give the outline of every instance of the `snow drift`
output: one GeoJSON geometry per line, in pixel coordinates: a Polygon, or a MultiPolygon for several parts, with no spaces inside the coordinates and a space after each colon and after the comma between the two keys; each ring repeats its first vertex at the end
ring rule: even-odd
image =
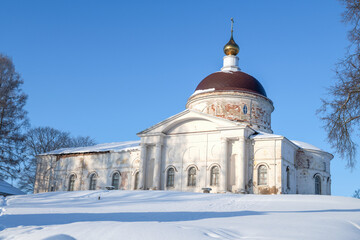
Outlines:
{"type": "Polygon", "coordinates": [[[0,239],[50,239],[54,240],[87,239],[140,239],[145,240],[173,239],[287,239],[360,239],[360,200],[346,197],[299,195],[246,195],[224,194],[209,194],[163,191],[81,191],[77,192],[58,192],[30,195],[12,196],[2,199],[0,222],[1,230],[0,239]]]}

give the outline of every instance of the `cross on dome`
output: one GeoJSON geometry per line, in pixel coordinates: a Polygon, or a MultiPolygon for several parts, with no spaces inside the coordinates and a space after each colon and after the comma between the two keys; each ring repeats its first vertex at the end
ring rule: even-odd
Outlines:
{"type": "Polygon", "coordinates": [[[229,41],[224,47],[223,49],[225,54],[227,55],[231,55],[236,56],[239,52],[239,47],[236,43],[233,38],[233,25],[234,21],[232,17],[231,19],[231,37],[229,41]]]}

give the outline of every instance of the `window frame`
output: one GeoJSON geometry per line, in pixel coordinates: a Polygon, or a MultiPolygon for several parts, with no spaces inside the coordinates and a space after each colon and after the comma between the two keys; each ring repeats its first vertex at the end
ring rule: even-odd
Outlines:
{"type": "Polygon", "coordinates": [[[257,178],[258,178],[257,184],[260,186],[266,186],[268,183],[268,169],[266,165],[262,164],[258,167],[257,175],[258,174],[257,178]],[[266,176],[261,176],[264,175],[266,176]]]}
{"type": "Polygon", "coordinates": [[[287,166],[286,171],[286,185],[287,189],[290,189],[290,170],[289,166],[287,166]]]}
{"type": "Polygon", "coordinates": [[[139,186],[139,171],[136,171],[134,175],[134,190],[138,190],[139,188],[138,184],[139,186]]]}
{"type": "Polygon", "coordinates": [[[210,170],[210,186],[219,186],[219,182],[220,170],[219,166],[215,165],[217,166],[213,166],[210,170]]]}
{"type": "Polygon", "coordinates": [[[119,190],[120,188],[120,182],[121,174],[117,171],[113,173],[112,178],[111,186],[115,187],[114,188],[114,190],[119,190]],[[115,181],[117,181],[117,184],[115,184],[115,181]],[[118,176],[116,179],[115,176],[118,176]]]}
{"type": "Polygon", "coordinates": [[[315,175],[315,195],[321,195],[322,188],[321,187],[321,179],[320,175],[315,175]]]}
{"type": "Polygon", "coordinates": [[[174,188],[175,176],[175,171],[174,167],[170,167],[167,171],[166,183],[166,187],[172,188],[173,186],[174,188]]]}
{"type": "Polygon", "coordinates": [[[196,168],[193,166],[189,168],[188,173],[188,182],[187,186],[192,187],[196,187],[196,168]]]}
{"type": "Polygon", "coordinates": [[[97,175],[96,173],[92,173],[90,176],[89,186],[89,190],[96,190],[97,184],[97,175]]]}
{"type": "Polygon", "coordinates": [[[68,187],[68,191],[74,191],[75,185],[75,181],[76,177],[75,174],[71,174],[69,178],[68,187]]]}

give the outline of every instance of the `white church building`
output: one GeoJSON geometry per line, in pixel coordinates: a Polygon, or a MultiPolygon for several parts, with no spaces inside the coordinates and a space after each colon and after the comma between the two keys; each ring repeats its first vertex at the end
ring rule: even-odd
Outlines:
{"type": "Polygon", "coordinates": [[[34,188],[34,193],[53,191],[64,191],[106,189],[133,190],[168,190],[197,192],[210,191],[214,193],[285,194],[314,194],[331,195],[331,187],[330,162],[333,155],[309,144],[297,141],[291,141],[284,136],[273,134],[271,127],[271,114],[274,110],[273,103],[268,97],[261,83],[253,77],[241,71],[238,65],[238,56],[239,48],[233,39],[232,31],[231,38],[224,48],[225,54],[221,71],[210,74],[199,83],[195,91],[188,99],[185,110],[165,120],[138,133],[140,141],[101,144],[89,147],[60,149],[38,156],[37,170],[34,188]]]}

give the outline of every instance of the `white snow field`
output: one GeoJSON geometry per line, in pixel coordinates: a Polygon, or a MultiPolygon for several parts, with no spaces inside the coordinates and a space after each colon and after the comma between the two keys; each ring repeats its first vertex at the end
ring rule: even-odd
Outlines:
{"type": "Polygon", "coordinates": [[[59,240],[84,239],[128,239],[154,240],[165,239],[175,240],[210,239],[302,239],[360,239],[360,200],[353,198],[330,196],[294,195],[251,195],[229,194],[210,194],[164,191],[95,191],[57,192],[29,195],[10,196],[2,200],[0,223],[1,228],[0,239],[36,239],[59,240]]]}

